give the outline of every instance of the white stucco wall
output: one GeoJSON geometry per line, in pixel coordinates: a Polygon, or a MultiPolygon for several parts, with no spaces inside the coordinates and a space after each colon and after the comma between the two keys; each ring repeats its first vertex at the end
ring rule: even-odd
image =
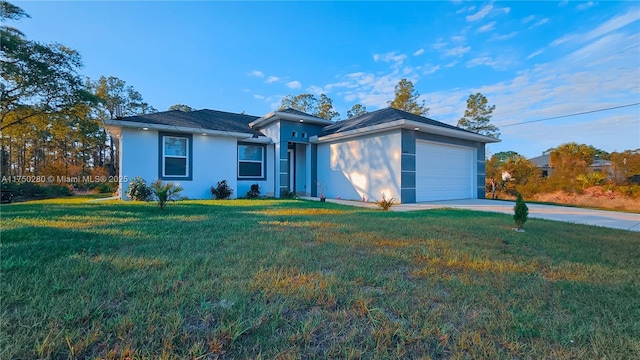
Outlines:
{"type": "MultiPolygon", "coordinates": [[[[210,187],[216,185],[218,181],[226,179],[228,183],[234,190],[233,197],[237,196],[237,140],[233,138],[199,135],[201,134],[192,134],[193,150],[192,155],[193,159],[192,180],[162,180],[181,184],[184,189],[181,195],[194,199],[211,199],[210,187]]],[[[121,176],[127,177],[129,181],[137,176],[143,177],[149,184],[157,180],[159,176],[158,170],[159,160],[159,136],[157,131],[146,131],[122,128],[121,145],[122,158],[121,165],[121,176]]],[[[128,200],[125,194],[129,184],[125,183],[122,187],[121,199],[128,200]]]]}
{"type": "Polygon", "coordinates": [[[383,192],[387,198],[400,199],[401,181],[401,136],[400,129],[396,131],[371,135],[364,137],[329,143],[318,144],[317,160],[318,172],[318,182],[323,186],[326,198],[340,198],[350,200],[361,200],[363,196],[369,201],[377,201],[381,199],[383,192]]]}

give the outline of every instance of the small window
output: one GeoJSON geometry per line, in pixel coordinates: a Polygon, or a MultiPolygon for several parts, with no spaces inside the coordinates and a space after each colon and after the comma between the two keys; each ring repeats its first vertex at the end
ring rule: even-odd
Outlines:
{"type": "Polygon", "coordinates": [[[161,135],[161,165],[160,174],[162,178],[188,179],[190,176],[190,137],[185,137],[174,135],[161,135]]]}
{"type": "Polygon", "coordinates": [[[297,132],[295,131],[292,132],[292,136],[294,139],[297,135],[297,132]]]}
{"type": "Polygon", "coordinates": [[[302,138],[307,138],[307,136],[306,132],[302,132],[302,136],[301,134],[302,138]]]}
{"type": "Polygon", "coordinates": [[[258,145],[238,145],[238,178],[264,178],[265,148],[264,146],[258,145]]]}

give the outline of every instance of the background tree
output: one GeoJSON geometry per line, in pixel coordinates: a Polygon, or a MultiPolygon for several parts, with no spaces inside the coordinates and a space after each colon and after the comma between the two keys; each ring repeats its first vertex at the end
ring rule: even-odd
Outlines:
{"type": "MultiPolygon", "coordinates": [[[[88,85],[94,94],[98,99],[99,106],[95,108],[96,114],[96,118],[101,121],[123,117],[156,112],[156,109],[143,100],[142,95],[131,86],[127,85],[125,81],[113,76],[106,77],[102,75],[97,81],[88,81],[88,85]]],[[[108,141],[109,159],[108,166],[110,175],[116,175],[117,163],[118,156],[114,144],[113,139],[107,135],[106,130],[103,128],[101,129],[104,140],[108,141]]],[[[99,159],[99,166],[104,165],[104,159],[99,159]]]]}
{"type": "Polygon", "coordinates": [[[195,110],[195,109],[187,105],[181,104],[173,104],[175,105],[171,105],[168,109],[169,111],[176,110],[186,112],[190,112],[195,110]]]}
{"type": "Polygon", "coordinates": [[[495,105],[489,106],[485,96],[478,92],[478,93],[470,95],[467,101],[467,108],[465,111],[464,116],[458,122],[457,126],[464,129],[483,135],[495,138],[499,138],[500,134],[499,129],[494,125],[490,123],[493,111],[495,110],[495,105]]]}
{"type": "Polygon", "coordinates": [[[564,190],[569,190],[574,191],[578,175],[586,173],[589,165],[593,163],[597,150],[592,146],[572,142],[563,144],[557,147],[550,152],[550,166],[554,169],[549,178],[564,190]]]}
{"type": "Polygon", "coordinates": [[[324,119],[331,120],[338,118],[340,114],[333,108],[332,99],[325,95],[325,94],[321,94],[318,102],[317,109],[317,113],[314,115],[324,119]]]}
{"type": "Polygon", "coordinates": [[[5,1],[0,1],[0,50],[1,54],[0,61],[0,129],[4,129],[45,113],[60,112],[68,109],[78,102],[89,99],[83,88],[82,80],[77,71],[82,65],[80,55],[74,50],[60,44],[43,44],[26,39],[25,35],[15,28],[6,25],[7,20],[19,20],[30,16],[20,8],[5,1]]]}
{"type": "Polygon", "coordinates": [[[367,113],[366,107],[364,105],[358,104],[354,104],[347,112],[347,117],[350,118],[362,115],[366,113],[367,113]]]}
{"type": "Polygon", "coordinates": [[[420,95],[411,81],[405,78],[399,81],[399,82],[395,87],[395,96],[393,100],[388,102],[392,108],[401,110],[425,117],[429,112],[429,108],[425,106],[424,99],[421,103],[419,100],[420,95]]]}
{"type": "Polygon", "coordinates": [[[626,150],[622,152],[614,152],[610,154],[610,160],[613,166],[614,179],[620,184],[626,184],[633,175],[640,175],[640,149],[636,149],[634,150],[626,150]]]}
{"type": "Polygon", "coordinates": [[[278,109],[281,110],[289,108],[304,112],[311,115],[325,119],[332,120],[340,115],[333,107],[332,100],[324,94],[320,94],[320,99],[316,98],[314,94],[300,94],[295,96],[291,95],[287,95],[281,99],[281,103],[278,109]]]}

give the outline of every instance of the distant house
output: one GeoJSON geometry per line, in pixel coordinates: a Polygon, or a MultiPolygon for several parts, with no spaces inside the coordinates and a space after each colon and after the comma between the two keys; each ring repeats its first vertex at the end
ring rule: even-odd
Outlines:
{"type": "MultiPolygon", "coordinates": [[[[528,160],[536,166],[540,170],[543,177],[547,177],[551,175],[553,171],[553,167],[550,163],[550,154],[545,154],[547,155],[543,155],[529,159],[528,160]]],[[[593,163],[589,165],[589,169],[592,171],[604,172],[608,174],[609,177],[613,176],[613,167],[611,161],[596,158],[593,163]]]]}
{"type": "MultiPolygon", "coordinates": [[[[485,198],[485,144],[500,141],[493,138],[481,135],[427,118],[391,108],[386,108],[334,123],[293,109],[275,111],[261,117],[213,110],[201,110],[189,112],[169,111],[105,121],[106,126],[118,146],[120,175],[129,179],[140,175],[149,182],[157,179],[182,183],[184,195],[195,199],[212,198],[208,188],[224,178],[235,191],[234,196],[243,197],[254,183],[259,184],[263,195],[278,197],[285,189],[301,195],[316,197],[322,193],[330,198],[376,201],[384,195],[405,203],[451,199],[485,198]]],[[[118,190],[124,200],[127,183],[118,190]]]]}

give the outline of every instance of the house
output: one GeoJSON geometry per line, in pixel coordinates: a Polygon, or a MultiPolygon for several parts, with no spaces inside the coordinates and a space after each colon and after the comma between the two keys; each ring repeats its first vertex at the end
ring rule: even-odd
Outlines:
{"type": "MultiPolygon", "coordinates": [[[[119,156],[119,174],[130,179],[139,175],[149,182],[157,180],[179,182],[184,188],[183,195],[192,198],[211,198],[210,187],[225,179],[234,190],[234,196],[243,197],[254,183],[259,184],[262,194],[278,197],[285,189],[304,196],[318,197],[322,193],[329,198],[378,201],[384,196],[406,203],[452,199],[485,198],[485,144],[500,141],[424,117],[391,108],[385,108],[337,122],[322,119],[293,109],[278,110],[261,117],[213,110],[200,110],[191,112],[169,111],[105,121],[105,125],[115,141],[119,156]]],[[[126,182],[119,190],[119,196],[125,200],[126,182]]]]}
{"type": "MultiPolygon", "coordinates": [[[[541,172],[542,177],[548,177],[552,174],[553,170],[553,166],[550,161],[550,154],[543,154],[543,155],[529,159],[528,160],[536,166],[541,172]]],[[[611,178],[613,175],[613,169],[612,162],[607,160],[600,159],[596,156],[593,162],[588,167],[591,172],[602,172],[607,174],[611,178]]]]}

